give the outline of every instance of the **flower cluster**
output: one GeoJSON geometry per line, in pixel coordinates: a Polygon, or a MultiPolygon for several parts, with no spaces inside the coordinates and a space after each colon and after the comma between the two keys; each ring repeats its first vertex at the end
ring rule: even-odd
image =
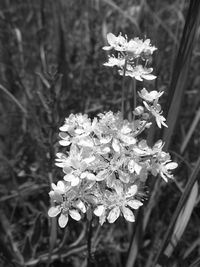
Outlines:
{"type": "MultiPolygon", "coordinates": [[[[155,119],[158,127],[167,126],[158,99],[164,94],[155,90],[150,92],[143,88],[138,94],[140,101],[140,105],[135,108],[133,112],[134,116],[134,121],[129,121],[123,118],[120,112],[115,114],[111,111],[100,114],[92,120],[87,115],[79,114],[72,114],[66,119],[64,124],[60,129],[60,144],[63,148],[62,152],[57,153],[56,166],[61,167],[64,174],[63,179],[52,185],[52,189],[49,194],[53,205],[48,212],[49,216],[52,217],[59,215],[58,223],[62,228],[66,226],[70,217],[78,222],[86,213],[89,219],[94,213],[99,219],[100,224],[103,224],[106,220],[110,223],[114,223],[121,214],[128,221],[132,222],[135,220],[134,211],[143,205],[142,200],[144,183],[149,175],[156,177],[160,176],[166,183],[169,179],[173,179],[172,170],[177,167],[177,163],[173,162],[169,154],[163,151],[164,143],[160,140],[155,143],[153,147],[149,147],[145,139],[141,138],[141,133],[152,124],[151,120],[155,119]]],[[[157,77],[151,74],[153,68],[147,68],[147,61],[156,49],[155,47],[150,45],[150,39],[143,41],[138,38],[129,41],[121,35],[117,37],[110,32],[107,36],[109,45],[102,49],[107,50],[115,49],[119,54],[118,57],[111,56],[105,65],[110,66],[118,66],[120,75],[124,73],[129,76],[138,80],[146,79],[150,80],[157,77]],[[144,67],[140,62],[145,62],[144,67]]]]}
{"type": "MultiPolygon", "coordinates": [[[[87,115],[77,114],[72,114],[66,119],[64,124],[60,129],[60,145],[64,147],[64,152],[57,153],[56,165],[62,169],[64,174],[63,180],[56,184],[52,184],[52,190],[49,194],[55,206],[51,207],[48,213],[51,218],[60,214],[58,220],[60,227],[65,227],[68,221],[69,216],[75,220],[79,221],[84,213],[91,211],[98,217],[101,224],[108,220],[111,224],[122,214],[127,221],[133,222],[135,220],[133,211],[142,205],[142,200],[141,187],[150,173],[154,176],[160,175],[166,181],[172,178],[171,170],[177,167],[177,163],[171,162],[170,155],[162,150],[163,144],[160,140],[151,148],[147,144],[145,140],[139,140],[137,136],[150,122],[141,119],[131,122],[123,119],[120,113],[114,114],[111,111],[100,115],[92,120],[87,115]]],[[[154,101],[162,94],[148,93],[142,91],[141,96],[147,101],[154,101]]]]}
{"type": "Polygon", "coordinates": [[[143,79],[152,80],[156,78],[156,76],[152,74],[153,68],[147,67],[149,60],[153,53],[157,48],[156,48],[150,44],[150,39],[147,39],[144,41],[138,38],[133,38],[129,42],[127,36],[123,37],[122,35],[116,36],[111,33],[107,33],[107,39],[109,46],[102,47],[105,50],[113,50],[117,51],[117,56],[113,55],[109,56],[108,61],[103,65],[111,67],[116,66],[119,68],[119,74],[129,76],[136,79],[136,80],[143,81],[143,79]]]}

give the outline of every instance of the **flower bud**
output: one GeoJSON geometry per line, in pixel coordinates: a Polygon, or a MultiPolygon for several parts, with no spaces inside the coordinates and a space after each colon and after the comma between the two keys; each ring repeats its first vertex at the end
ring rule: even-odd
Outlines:
{"type": "Polygon", "coordinates": [[[143,114],[144,112],[144,108],[142,106],[138,106],[138,108],[137,106],[133,112],[134,115],[138,116],[143,114]]]}

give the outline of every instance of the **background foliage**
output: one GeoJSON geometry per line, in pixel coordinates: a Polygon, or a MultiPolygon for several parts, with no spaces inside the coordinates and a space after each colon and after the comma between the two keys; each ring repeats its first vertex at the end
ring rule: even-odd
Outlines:
{"type": "MultiPolygon", "coordinates": [[[[200,142],[199,127],[200,111],[199,107],[200,97],[199,89],[200,78],[199,21],[198,1],[180,0],[172,1],[130,0],[124,1],[112,0],[61,0],[57,1],[49,0],[26,1],[20,0],[1,0],[0,5],[0,154],[0,217],[0,266],[67,266],[86,266],[86,221],[74,224],[71,222],[65,230],[58,229],[56,220],[50,220],[46,214],[50,205],[48,194],[51,182],[58,180],[61,174],[54,164],[54,158],[58,148],[58,129],[69,114],[83,112],[93,116],[100,112],[109,110],[116,111],[120,109],[122,79],[116,72],[102,66],[106,59],[105,53],[101,48],[105,45],[107,32],[123,33],[131,37],[149,38],[158,49],[154,56],[152,64],[158,79],[147,87],[165,90],[163,104],[166,113],[171,110],[171,120],[177,116],[176,124],[169,127],[169,133],[155,132],[153,128],[148,135],[149,144],[163,135],[170,152],[179,165],[176,175],[176,181],[165,186],[157,183],[150,185],[152,198],[146,200],[142,214],[138,214],[137,224],[128,224],[122,219],[113,225],[106,224],[99,229],[94,221],[93,242],[94,266],[145,266],[153,266],[153,261],[184,189],[190,188],[181,207],[185,207],[185,227],[181,223],[184,218],[177,220],[177,226],[182,233],[175,236],[178,243],[172,250],[169,261],[166,257],[169,253],[162,257],[166,266],[198,266],[199,248],[200,241],[199,234],[199,199],[197,191],[193,191],[194,199],[189,202],[191,187],[187,187],[192,168],[196,170],[192,177],[195,183],[198,177],[200,142]],[[185,61],[181,63],[177,58],[178,52],[185,61]],[[183,95],[179,108],[176,98],[183,95]],[[196,11],[189,14],[189,7],[196,11]],[[177,76],[182,83],[176,83],[177,76]],[[175,98],[174,104],[169,108],[175,98]]],[[[127,117],[131,108],[130,90],[131,84],[127,78],[126,107],[127,117]]],[[[173,228],[168,237],[173,238],[173,228]]],[[[137,87],[141,88],[143,84],[137,83],[137,87]]]]}

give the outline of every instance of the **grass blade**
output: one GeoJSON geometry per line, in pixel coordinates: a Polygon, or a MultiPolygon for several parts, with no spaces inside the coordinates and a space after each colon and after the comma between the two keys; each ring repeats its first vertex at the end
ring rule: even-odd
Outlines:
{"type": "Polygon", "coordinates": [[[111,0],[103,0],[103,1],[114,9],[118,11],[121,14],[127,19],[134,25],[137,32],[138,34],[140,31],[137,21],[131,16],[127,14],[128,13],[124,11],[117,5],[111,0]]]}
{"type": "Polygon", "coordinates": [[[199,123],[200,117],[200,107],[196,113],[196,115],[187,134],[184,140],[184,143],[183,141],[180,151],[182,155],[183,153],[184,152],[186,147],[188,146],[186,145],[190,142],[189,141],[191,138],[196,128],[198,123],[199,123]]]}
{"type": "Polygon", "coordinates": [[[2,85],[0,83],[0,89],[9,96],[12,100],[20,109],[25,116],[27,116],[27,111],[26,110],[16,98],[2,85]]]}
{"type": "Polygon", "coordinates": [[[177,58],[175,63],[168,98],[168,103],[171,103],[168,114],[167,118],[168,128],[165,128],[163,136],[165,142],[165,146],[166,150],[169,147],[174,130],[179,114],[184,93],[187,83],[188,71],[189,71],[191,56],[193,49],[196,37],[197,28],[199,24],[200,18],[200,1],[196,0],[190,2],[190,4],[185,24],[177,58]]]}
{"type": "Polygon", "coordinates": [[[200,172],[200,156],[193,171],[190,177],[183,193],[180,199],[176,209],[174,213],[169,226],[158,251],[153,264],[152,266],[156,266],[156,263],[161,259],[163,251],[164,250],[172,235],[173,230],[176,222],[180,214],[180,213],[184,206],[195,183],[197,181],[199,172],[200,172]]]}
{"type": "Polygon", "coordinates": [[[185,230],[190,219],[191,215],[196,203],[196,201],[198,194],[198,183],[196,182],[193,187],[189,196],[187,202],[180,213],[179,217],[178,218],[172,235],[171,240],[166,249],[164,253],[168,258],[170,257],[177,244],[181,238],[181,237],[185,230]]]}

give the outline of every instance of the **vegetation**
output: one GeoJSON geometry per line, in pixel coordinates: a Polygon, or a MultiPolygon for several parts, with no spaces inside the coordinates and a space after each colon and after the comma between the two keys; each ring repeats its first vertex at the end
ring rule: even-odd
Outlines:
{"type": "MultiPolygon", "coordinates": [[[[200,77],[199,48],[200,2],[196,0],[158,1],[144,0],[140,1],[134,0],[121,1],[115,0],[65,0],[54,1],[48,0],[26,1],[2,0],[0,4],[0,59],[0,101],[0,178],[0,266],[75,266],[80,267],[116,266],[137,267],[172,266],[191,267],[200,265],[199,244],[199,208],[198,181],[200,164],[199,127],[200,111],[198,107],[200,99],[199,89],[200,77]],[[48,211],[51,205],[48,194],[53,183],[58,186],[57,182],[63,178],[62,172],[55,164],[56,155],[60,150],[58,130],[70,114],[86,114],[93,119],[100,113],[111,111],[115,113],[121,109],[125,118],[131,121],[136,104],[134,98],[136,89],[145,98],[144,86],[150,91],[165,91],[160,99],[167,127],[158,128],[155,121],[146,132],[147,144],[152,147],[161,138],[165,144],[163,149],[169,152],[174,162],[178,162],[178,168],[174,170],[174,180],[167,183],[150,175],[141,189],[141,198],[134,203],[141,207],[135,213],[135,222],[129,222],[121,216],[112,225],[106,222],[100,227],[97,216],[90,222],[88,213],[81,221],[75,222],[69,218],[66,228],[60,228],[56,218],[49,218],[48,211]],[[107,35],[110,31],[117,36],[121,32],[131,39],[138,37],[144,40],[150,38],[153,45],[158,48],[148,62],[154,69],[153,73],[157,78],[142,81],[119,75],[117,68],[108,68],[102,65],[107,61],[107,51],[103,51],[102,47],[108,46],[107,35]]],[[[108,219],[112,222],[114,218],[110,215],[108,219]]],[[[162,127],[165,122],[161,120],[162,127]]]]}

